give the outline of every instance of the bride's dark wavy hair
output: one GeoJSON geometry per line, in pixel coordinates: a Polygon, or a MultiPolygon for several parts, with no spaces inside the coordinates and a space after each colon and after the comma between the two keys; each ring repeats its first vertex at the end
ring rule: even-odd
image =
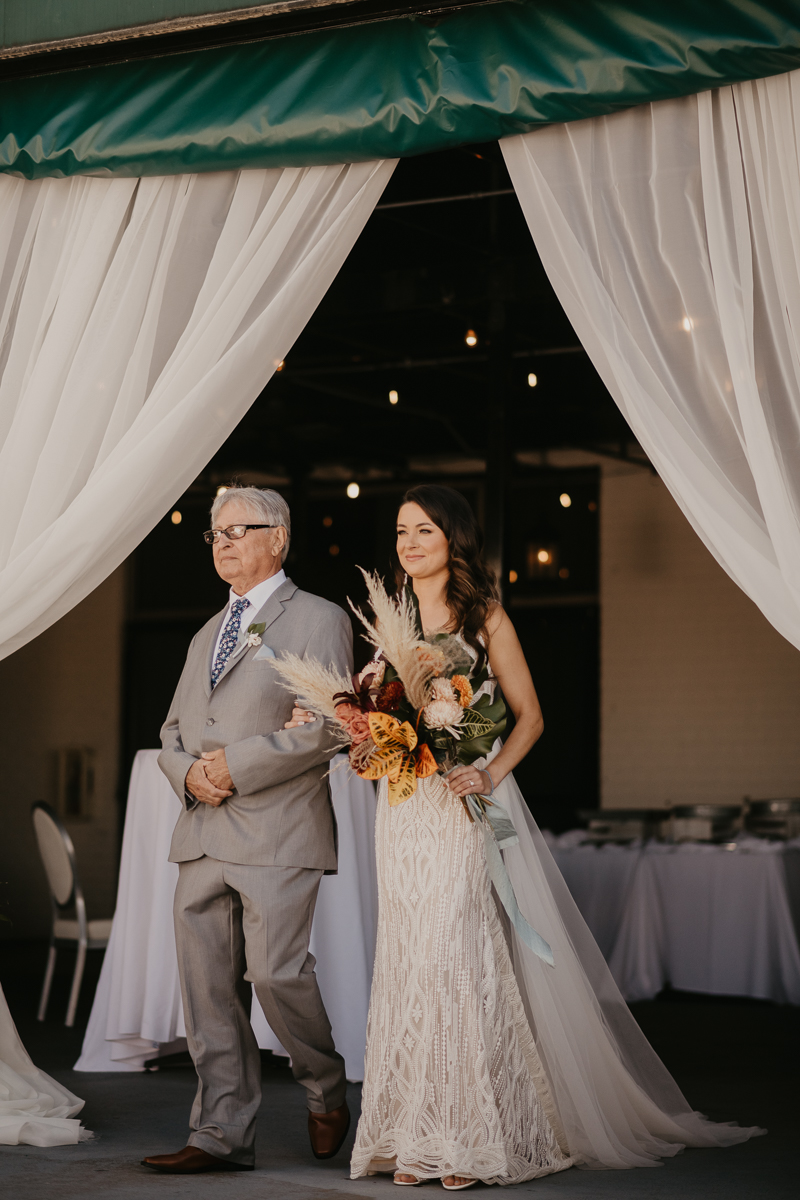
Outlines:
{"type": "MultiPolygon", "coordinates": [[[[443,485],[423,484],[407,490],[401,503],[416,503],[436,526],[442,530],[448,540],[450,552],[446,603],[452,614],[455,628],[460,630],[466,642],[477,654],[479,668],[486,661],[487,655],[484,643],[488,644],[487,624],[493,605],[500,600],[495,574],[483,559],[483,536],[476,518],[467,500],[455,489],[443,485]]],[[[404,571],[397,567],[398,591],[404,585],[404,571]]]]}

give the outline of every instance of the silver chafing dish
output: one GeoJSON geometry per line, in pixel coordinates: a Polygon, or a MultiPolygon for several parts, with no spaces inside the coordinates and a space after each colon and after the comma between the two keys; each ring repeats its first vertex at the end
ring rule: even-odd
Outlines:
{"type": "Polygon", "coordinates": [[[665,829],[666,837],[675,842],[727,842],[732,840],[742,827],[742,809],[741,805],[692,804],[674,806],[665,829]]]}
{"type": "Polygon", "coordinates": [[[587,841],[599,844],[612,843],[624,844],[639,839],[645,840],[659,836],[665,815],[664,810],[650,809],[604,809],[598,810],[579,811],[578,816],[587,827],[588,835],[587,841]]]}
{"type": "Polygon", "coordinates": [[[749,800],[744,826],[748,832],[759,837],[784,840],[800,837],[800,799],[795,799],[749,800]]]}

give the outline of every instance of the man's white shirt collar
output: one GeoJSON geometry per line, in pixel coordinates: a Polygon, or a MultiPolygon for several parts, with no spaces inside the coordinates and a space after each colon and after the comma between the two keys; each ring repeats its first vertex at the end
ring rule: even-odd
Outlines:
{"type": "Polygon", "coordinates": [[[238,600],[245,599],[249,601],[249,606],[243,613],[241,628],[243,633],[249,624],[253,623],[256,615],[264,606],[269,598],[286,580],[285,570],[280,569],[276,574],[260,582],[242,596],[238,596],[231,588],[228,609],[223,626],[227,621],[233,603],[238,600]]]}
{"type": "Polygon", "coordinates": [[[263,608],[269,598],[286,580],[285,572],[282,568],[274,575],[259,583],[243,596],[238,596],[231,588],[229,602],[221,624],[219,630],[212,657],[212,663],[216,662],[224,632],[231,615],[231,609],[234,602],[241,599],[247,599],[250,603],[242,615],[237,646],[240,646],[245,637],[248,626],[254,623],[258,611],[263,608]]]}

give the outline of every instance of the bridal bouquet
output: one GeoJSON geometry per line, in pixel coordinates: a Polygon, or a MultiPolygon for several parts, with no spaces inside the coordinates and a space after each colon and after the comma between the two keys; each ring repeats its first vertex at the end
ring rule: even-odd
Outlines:
{"type": "MultiPolygon", "coordinates": [[[[493,701],[489,695],[474,696],[489,677],[487,665],[474,672],[474,664],[458,637],[441,633],[428,640],[423,637],[416,599],[410,586],[396,600],[388,595],[378,576],[363,572],[375,618],[374,624],[353,606],[377,655],[362,673],[348,679],[314,661],[288,655],[275,662],[276,669],[311,709],[328,718],[341,733],[343,747],[348,746],[351,768],[362,778],[373,780],[387,777],[389,805],[397,805],[415,794],[418,780],[486,756],[506,725],[504,700],[493,701]]],[[[477,798],[479,806],[485,811],[486,799],[477,798]]]]}
{"type": "MultiPolygon", "coordinates": [[[[407,586],[397,600],[389,596],[378,576],[363,571],[375,617],[373,625],[357,607],[350,605],[365,627],[367,640],[376,648],[376,658],[352,680],[317,662],[289,654],[272,662],[276,670],[309,708],[330,721],[340,731],[342,748],[349,747],[350,767],[362,778],[373,780],[387,777],[389,805],[396,805],[415,795],[418,779],[449,771],[458,764],[468,765],[489,752],[506,727],[506,711],[502,697],[494,701],[486,694],[474,697],[490,676],[487,665],[477,670],[459,638],[444,633],[425,639],[413,590],[407,586]]],[[[500,850],[520,840],[506,809],[488,796],[468,795],[461,798],[468,817],[482,828],[488,874],[517,933],[537,956],[553,966],[552,949],[521,914],[500,850]]]]}

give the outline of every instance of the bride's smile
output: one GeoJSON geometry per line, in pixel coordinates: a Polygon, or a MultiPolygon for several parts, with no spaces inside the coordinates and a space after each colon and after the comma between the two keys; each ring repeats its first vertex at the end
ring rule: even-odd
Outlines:
{"type": "Polygon", "coordinates": [[[415,580],[442,576],[443,582],[447,574],[450,552],[448,540],[443,531],[434,524],[418,504],[412,502],[402,505],[398,516],[397,531],[397,554],[404,570],[415,580]]]}

